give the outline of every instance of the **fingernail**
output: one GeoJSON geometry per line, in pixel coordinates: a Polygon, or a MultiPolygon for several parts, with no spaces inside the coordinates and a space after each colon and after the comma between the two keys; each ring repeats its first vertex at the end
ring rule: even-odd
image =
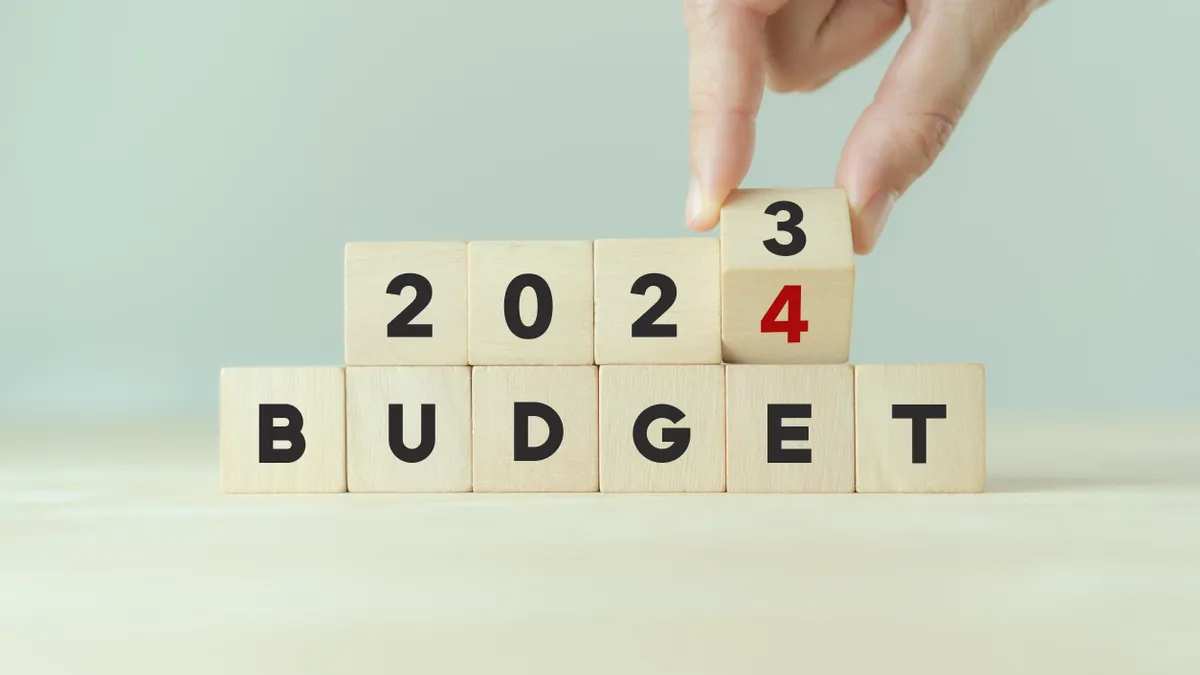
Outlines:
{"type": "Polygon", "coordinates": [[[711,204],[698,178],[693,176],[689,184],[686,208],[686,225],[690,228],[696,230],[706,230],[712,227],[714,219],[711,204]]]}
{"type": "Polygon", "coordinates": [[[898,197],[898,193],[891,190],[885,190],[872,197],[858,213],[861,226],[860,232],[869,236],[869,241],[863,242],[861,248],[866,252],[872,250],[877,243],[898,197]]]}

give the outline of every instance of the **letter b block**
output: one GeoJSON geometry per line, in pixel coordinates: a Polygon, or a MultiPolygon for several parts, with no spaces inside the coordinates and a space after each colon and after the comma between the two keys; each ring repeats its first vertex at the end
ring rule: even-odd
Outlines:
{"type": "Polygon", "coordinates": [[[722,492],[725,488],[725,458],[724,367],[719,365],[684,365],[680,366],[600,366],[600,488],[602,492],[722,492]]]}
{"type": "Polygon", "coordinates": [[[473,484],[475,492],[593,492],[598,490],[597,378],[595,366],[474,367],[472,376],[473,446],[473,484]]]}
{"type": "Polygon", "coordinates": [[[346,479],[344,369],[340,368],[226,368],[220,373],[220,454],[222,491],[229,493],[277,493],[346,492],[346,479]]]}
{"type": "Polygon", "coordinates": [[[733,192],[724,205],[721,218],[722,263],[722,349],[726,363],[841,363],[848,362],[855,273],[849,209],[845,193],[839,189],[748,189],[733,192]]]}
{"type": "Polygon", "coordinates": [[[877,365],[855,366],[856,434],[857,492],[958,493],[983,492],[985,485],[985,370],[981,364],[933,364],[929,365],[877,365]]]}

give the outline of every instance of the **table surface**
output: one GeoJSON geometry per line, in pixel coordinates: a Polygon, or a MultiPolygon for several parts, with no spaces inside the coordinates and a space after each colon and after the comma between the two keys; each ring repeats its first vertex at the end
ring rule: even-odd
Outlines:
{"type": "Polygon", "coordinates": [[[224,495],[219,492],[216,433],[209,425],[8,429],[0,434],[0,672],[389,672],[413,666],[420,672],[792,672],[809,665],[826,672],[1200,673],[1200,412],[1133,418],[1058,419],[1030,416],[989,417],[989,488],[982,495],[224,495]]]}

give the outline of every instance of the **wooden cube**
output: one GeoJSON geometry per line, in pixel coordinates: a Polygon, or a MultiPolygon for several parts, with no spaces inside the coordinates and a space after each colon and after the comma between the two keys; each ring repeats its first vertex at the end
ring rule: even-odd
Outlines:
{"type": "Polygon", "coordinates": [[[406,367],[350,367],[346,373],[347,429],[347,477],[349,492],[466,492],[471,490],[471,374],[468,366],[410,366],[406,367]]]}
{"type": "Polygon", "coordinates": [[[601,240],[595,243],[595,363],[602,364],[717,364],[721,362],[720,325],[720,252],[718,239],[683,239],[601,240]]]}
{"type": "Polygon", "coordinates": [[[983,492],[985,485],[985,371],[981,364],[935,364],[931,365],[855,365],[856,431],[857,492],[960,493],[983,492]]]}
{"type": "Polygon", "coordinates": [[[472,376],[473,442],[473,489],[477,492],[596,492],[598,488],[597,375],[595,366],[474,367],[472,376]]]}
{"type": "Polygon", "coordinates": [[[721,213],[722,285],[722,340],[724,360],[730,363],[845,363],[849,356],[855,269],[848,201],[841,189],[749,189],[736,191],[727,199],[721,213]]]}
{"type": "Polygon", "coordinates": [[[724,366],[719,365],[635,366],[606,365],[600,367],[600,486],[601,492],[722,492],[725,488],[724,366]]]}
{"type": "Polygon", "coordinates": [[[593,336],[592,243],[584,241],[531,241],[527,242],[470,242],[468,248],[469,290],[469,360],[472,365],[591,364],[593,359],[593,336]]]}
{"type": "Polygon", "coordinates": [[[467,365],[467,246],[465,242],[407,242],[403,243],[350,243],[345,250],[345,357],[347,365],[467,365]]]}
{"type": "Polygon", "coordinates": [[[843,364],[827,365],[731,365],[726,367],[726,424],[727,488],[729,492],[852,493],[855,489],[854,418],[854,392],[853,367],[843,364]]]}
{"type": "Polygon", "coordinates": [[[306,367],[302,368],[226,368],[220,372],[220,465],[222,491],[229,493],[312,493],[346,492],[344,368],[336,367],[306,367]]]}

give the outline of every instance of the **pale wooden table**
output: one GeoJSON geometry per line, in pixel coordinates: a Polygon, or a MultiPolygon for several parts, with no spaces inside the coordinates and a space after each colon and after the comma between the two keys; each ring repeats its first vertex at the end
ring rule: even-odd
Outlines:
{"type": "Polygon", "coordinates": [[[300,496],[226,496],[219,494],[214,429],[9,430],[0,435],[0,673],[206,673],[669,672],[1131,673],[1200,673],[1200,412],[1148,418],[1065,421],[993,414],[989,419],[989,493],[969,496],[620,496],[616,495],[300,496]]]}

